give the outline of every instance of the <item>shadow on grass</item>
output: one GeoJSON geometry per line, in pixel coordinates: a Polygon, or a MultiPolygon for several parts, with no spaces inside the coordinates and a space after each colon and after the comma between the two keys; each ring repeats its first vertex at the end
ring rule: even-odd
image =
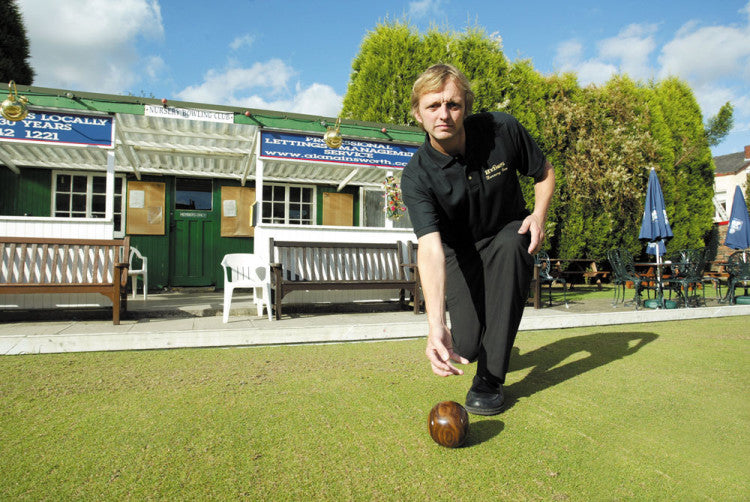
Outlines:
{"type": "Polygon", "coordinates": [[[383,313],[407,311],[414,309],[406,304],[402,304],[397,301],[381,300],[375,300],[373,301],[359,301],[327,303],[311,303],[301,304],[297,303],[283,304],[282,311],[282,318],[286,317],[293,318],[316,317],[328,315],[334,315],[352,313],[383,313]]]}
{"type": "Polygon", "coordinates": [[[482,421],[471,422],[468,436],[463,446],[465,448],[475,446],[483,443],[493,438],[501,433],[504,428],[504,422],[494,419],[480,420],[482,421]]]}
{"type": "Polygon", "coordinates": [[[616,333],[610,332],[565,338],[521,355],[518,348],[514,347],[510,362],[509,372],[533,368],[522,380],[505,387],[506,401],[506,410],[512,407],[521,398],[526,397],[575,377],[593,369],[600,367],[633,354],[658,337],[655,333],[632,332],[616,333]],[[580,353],[587,353],[588,355],[561,365],[567,359],[580,353]]]}

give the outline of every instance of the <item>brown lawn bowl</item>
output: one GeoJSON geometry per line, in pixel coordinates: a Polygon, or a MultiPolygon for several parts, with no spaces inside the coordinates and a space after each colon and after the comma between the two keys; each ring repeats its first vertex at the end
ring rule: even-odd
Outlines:
{"type": "Polygon", "coordinates": [[[435,405],[429,413],[428,428],[430,435],[435,442],[445,447],[454,448],[462,446],[468,436],[469,428],[469,419],[468,414],[464,407],[455,401],[444,401],[435,405]]]}

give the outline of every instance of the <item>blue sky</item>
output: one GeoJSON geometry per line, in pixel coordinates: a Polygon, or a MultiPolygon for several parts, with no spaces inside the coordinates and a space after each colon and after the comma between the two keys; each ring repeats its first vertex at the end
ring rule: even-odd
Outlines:
{"type": "Polygon", "coordinates": [[[610,1],[599,0],[537,1],[430,0],[362,2],[358,1],[244,0],[18,0],[31,44],[32,63],[36,72],[35,85],[95,92],[139,95],[303,113],[332,117],[338,115],[350,74],[351,64],[365,35],[381,21],[407,19],[423,33],[431,26],[459,31],[474,25],[502,39],[505,55],[511,60],[527,57],[542,74],[575,70],[582,85],[604,83],[614,73],[625,73],[639,80],[676,75],[691,84],[705,117],[715,115],[721,105],[730,100],[735,107],[735,129],[713,152],[716,156],[740,151],[750,143],[750,0],[610,1]]]}

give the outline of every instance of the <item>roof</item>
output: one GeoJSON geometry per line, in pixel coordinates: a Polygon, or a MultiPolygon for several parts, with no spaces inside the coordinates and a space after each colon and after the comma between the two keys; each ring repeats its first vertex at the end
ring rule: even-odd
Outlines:
{"type": "MultiPolygon", "coordinates": [[[[255,176],[255,143],[260,129],[322,135],[336,123],[336,118],[314,116],[209,104],[169,101],[168,106],[176,108],[217,111],[232,114],[233,123],[212,122],[145,115],[145,105],[167,106],[160,99],[101,94],[18,85],[18,94],[28,98],[30,109],[56,110],[83,113],[107,113],[115,116],[115,168],[117,172],[133,173],[139,179],[144,174],[215,177],[241,180],[242,184],[255,176]]],[[[17,171],[19,166],[102,171],[107,165],[107,150],[103,148],[17,142],[0,142],[0,162],[17,171]]],[[[370,184],[382,182],[382,168],[361,168],[332,164],[309,165],[296,162],[266,161],[264,178],[304,182],[370,184]]],[[[425,133],[414,127],[346,120],[341,120],[340,131],[343,138],[404,144],[422,144],[425,133]]]]}
{"type": "Polygon", "coordinates": [[[738,152],[735,153],[719,156],[713,158],[716,169],[715,170],[715,175],[735,174],[750,166],[750,159],[745,159],[745,152],[738,152]]]}

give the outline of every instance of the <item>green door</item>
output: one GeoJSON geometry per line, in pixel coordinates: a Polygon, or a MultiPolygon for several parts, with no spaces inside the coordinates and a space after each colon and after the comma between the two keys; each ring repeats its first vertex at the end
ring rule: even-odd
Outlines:
{"type": "Polygon", "coordinates": [[[177,178],[175,184],[174,210],[172,212],[171,232],[173,249],[171,255],[174,259],[172,260],[170,285],[178,287],[193,286],[193,287],[214,285],[215,272],[213,268],[217,219],[213,206],[212,179],[193,179],[177,178]]]}

